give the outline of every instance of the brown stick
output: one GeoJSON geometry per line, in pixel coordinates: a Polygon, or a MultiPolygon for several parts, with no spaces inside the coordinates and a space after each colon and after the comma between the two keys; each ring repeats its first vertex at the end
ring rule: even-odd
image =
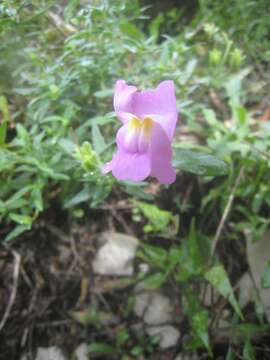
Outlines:
{"type": "Polygon", "coordinates": [[[16,296],[17,292],[19,275],[20,270],[21,258],[21,257],[16,251],[12,250],[12,254],[14,258],[14,263],[13,280],[13,284],[12,291],[10,296],[9,301],[2,319],[0,325],[0,332],[4,327],[9,316],[12,308],[15,301],[16,296]]]}
{"type": "Polygon", "coordinates": [[[242,167],[239,172],[234,185],[232,189],[228,200],[221,219],[218,226],[212,245],[211,252],[211,260],[212,258],[214,253],[221,234],[226,221],[232,205],[233,203],[236,191],[239,185],[244,171],[244,167],[242,167]]]}

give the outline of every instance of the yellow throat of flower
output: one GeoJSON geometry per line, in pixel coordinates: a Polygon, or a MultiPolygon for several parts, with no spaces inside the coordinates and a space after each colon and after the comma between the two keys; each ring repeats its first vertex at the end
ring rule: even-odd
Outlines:
{"type": "Polygon", "coordinates": [[[131,119],[128,124],[129,126],[129,131],[134,132],[139,132],[139,130],[142,134],[144,136],[148,138],[150,137],[152,128],[153,126],[153,120],[149,117],[147,117],[142,120],[141,120],[138,118],[135,117],[131,119]]]}
{"type": "Polygon", "coordinates": [[[125,139],[124,145],[126,150],[131,153],[145,153],[149,146],[151,139],[152,129],[155,122],[149,117],[147,117],[142,120],[136,117],[134,117],[129,121],[126,134],[125,139]]]}

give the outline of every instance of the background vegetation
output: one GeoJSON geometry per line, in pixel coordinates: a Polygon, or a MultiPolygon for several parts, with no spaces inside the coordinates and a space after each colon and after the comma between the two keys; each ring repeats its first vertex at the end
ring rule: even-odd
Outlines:
{"type": "MultiPolygon", "coordinates": [[[[20,254],[24,274],[29,274],[33,288],[27,289],[25,277],[20,282],[12,310],[2,331],[3,360],[10,354],[16,359],[32,340],[28,338],[22,347],[25,320],[32,330],[40,320],[63,320],[76,302],[69,293],[69,279],[60,277],[64,286],[48,306],[51,313],[40,318],[31,311],[23,315],[24,306],[28,307],[38,283],[36,272],[46,273],[46,267],[39,269],[40,262],[50,262],[52,250],[63,234],[71,234],[75,227],[93,235],[109,229],[136,235],[141,241],[136,261],[145,261],[151,269],[146,279],[153,288],[173,288],[181,307],[181,341],[172,351],[170,359],[179,351],[204,357],[256,359],[269,356],[269,327],[259,295],[243,309],[238,302],[238,283],[244,273],[250,271],[246,240],[259,241],[269,225],[270,189],[270,123],[269,76],[270,42],[269,4],[268,0],[238,1],[201,0],[192,7],[183,1],[173,1],[165,7],[153,2],[106,0],[81,1],[3,0],[0,5],[0,162],[1,278],[2,294],[0,308],[4,315],[12,286],[12,267],[14,254],[20,254]],[[162,80],[171,79],[175,82],[180,119],[174,144],[174,162],[179,171],[176,183],[167,188],[150,181],[138,184],[117,181],[110,176],[101,176],[100,165],[110,159],[115,146],[114,135],[120,124],[112,111],[112,98],[115,81],[120,77],[143,88],[154,87],[162,80]],[[209,283],[218,296],[208,307],[199,294],[205,293],[209,283]],[[219,321],[224,308],[229,310],[225,339],[219,321]],[[65,296],[69,299],[62,305],[65,296]]],[[[158,359],[157,344],[150,339],[132,338],[130,307],[132,288],[145,274],[137,270],[125,291],[129,294],[125,299],[116,289],[107,299],[122,319],[121,332],[111,326],[111,332],[103,332],[96,318],[77,325],[76,340],[69,328],[55,332],[63,334],[63,343],[68,349],[70,342],[85,338],[93,355],[108,353],[108,359],[158,359]]],[[[53,342],[56,335],[36,326],[32,352],[41,343],[53,342]]],[[[51,285],[44,285],[38,296],[41,301],[52,296],[51,285]]],[[[263,276],[262,287],[270,287],[269,266],[263,276]]],[[[89,278],[90,268],[83,267],[84,276],[89,278]]],[[[84,307],[91,310],[92,302],[85,301],[84,307]]],[[[74,278],[72,283],[78,292],[78,279],[74,278]]],[[[36,310],[40,303],[36,301],[33,306],[36,310]]],[[[45,274],[48,284],[53,280],[45,274]]]]}

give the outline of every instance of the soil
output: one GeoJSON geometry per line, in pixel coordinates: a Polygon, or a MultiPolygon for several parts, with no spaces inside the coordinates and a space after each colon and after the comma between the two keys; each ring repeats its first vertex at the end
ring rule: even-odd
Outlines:
{"type": "MultiPolygon", "coordinates": [[[[132,221],[132,205],[124,194],[114,193],[100,209],[86,211],[85,219],[75,222],[70,220],[68,213],[61,212],[57,206],[54,214],[51,209],[44,213],[31,231],[21,236],[11,243],[0,246],[0,316],[8,315],[2,325],[0,343],[0,359],[18,360],[23,354],[27,354],[29,359],[34,359],[38,347],[59,346],[65,353],[70,355],[80,343],[102,342],[114,345],[117,332],[125,327],[132,335],[123,348],[128,354],[135,345],[144,343],[146,349],[142,355],[129,359],[160,359],[173,360],[182,347],[182,340],[189,336],[190,331],[187,320],[181,311],[181,301],[176,303],[181,320],[179,326],[182,336],[177,346],[171,349],[162,351],[155,345],[149,350],[147,338],[141,339],[133,329],[138,320],[130,308],[129,302],[132,298],[132,290],[135,284],[132,280],[128,282],[116,277],[102,277],[94,275],[91,265],[97,246],[100,233],[107,230],[132,234],[140,239],[144,238],[141,224],[132,221]],[[102,320],[94,318],[89,320],[89,309],[94,309],[102,315],[102,320]],[[97,326],[97,320],[102,322],[97,326]]],[[[163,190],[155,182],[149,183],[148,192],[154,194],[160,207],[178,213],[174,200],[181,195],[187,203],[192,204],[181,218],[183,225],[177,237],[181,237],[187,230],[192,217],[196,214],[200,197],[200,187],[195,177],[190,175],[181,175],[169,191],[163,190]]],[[[220,245],[218,250],[221,258],[230,272],[234,284],[246,270],[247,264],[241,260],[245,251],[244,243],[240,241],[232,248],[220,245]]],[[[232,340],[225,334],[212,333],[215,358],[223,359],[232,340]]],[[[216,319],[227,305],[222,298],[211,305],[212,317],[216,319]]],[[[181,298],[179,286],[172,281],[166,285],[166,291],[177,298],[181,298]]],[[[254,321],[254,310],[252,306],[247,311],[247,319],[254,321]]],[[[158,242],[164,243],[164,239],[149,237],[147,241],[154,244],[158,242]]],[[[120,354],[98,357],[104,359],[121,359],[120,354]]],[[[261,338],[258,344],[259,352],[268,344],[261,338]]],[[[216,220],[211,224],[205,224],[209,232],[216,224],[216,220]]],[[[205,360],[209,356],[203,351],[198,357],[205,360]]],[[[235,344],[236,353],[241,354],[239,346],[235,344]]]]}

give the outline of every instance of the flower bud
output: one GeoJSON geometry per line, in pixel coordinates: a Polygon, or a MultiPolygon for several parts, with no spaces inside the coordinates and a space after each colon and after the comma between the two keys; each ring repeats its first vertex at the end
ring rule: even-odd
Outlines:
{"type": "Polygon", "coordinates": [[[219,65],[221,61],[222,57],[222,53],[221,51],[217,49],[214,49],[210,51],[209,56],[209,61],[210,65],[215,66],[219,65]]]}
{"type": "Polygon", "coordinates": [[[237,48],[235,48],[230,54],[230,60],[229,58],[230,64],[230,66],[233,68],[238,68],[242,65],[244,60],[244,56],[241,50],[237,48]]]}
{"type": "Polygon", "coordinates": [[[60,90],[58,86],[54,84],[52,84],[49,86],[50,96],[52,100],[57,100],[59,98],[60,94],[60,90]]]}
{"type": "Polygon", "coordinates": [[[87,170],[93,170],[96,166],[97,162],[97,158],[96,154],[93,150],[91,144],[88,142],[84,142],[81,147],[78,147],[75,155],[78,160],[82,163],[83,167],[87,170]]]}

